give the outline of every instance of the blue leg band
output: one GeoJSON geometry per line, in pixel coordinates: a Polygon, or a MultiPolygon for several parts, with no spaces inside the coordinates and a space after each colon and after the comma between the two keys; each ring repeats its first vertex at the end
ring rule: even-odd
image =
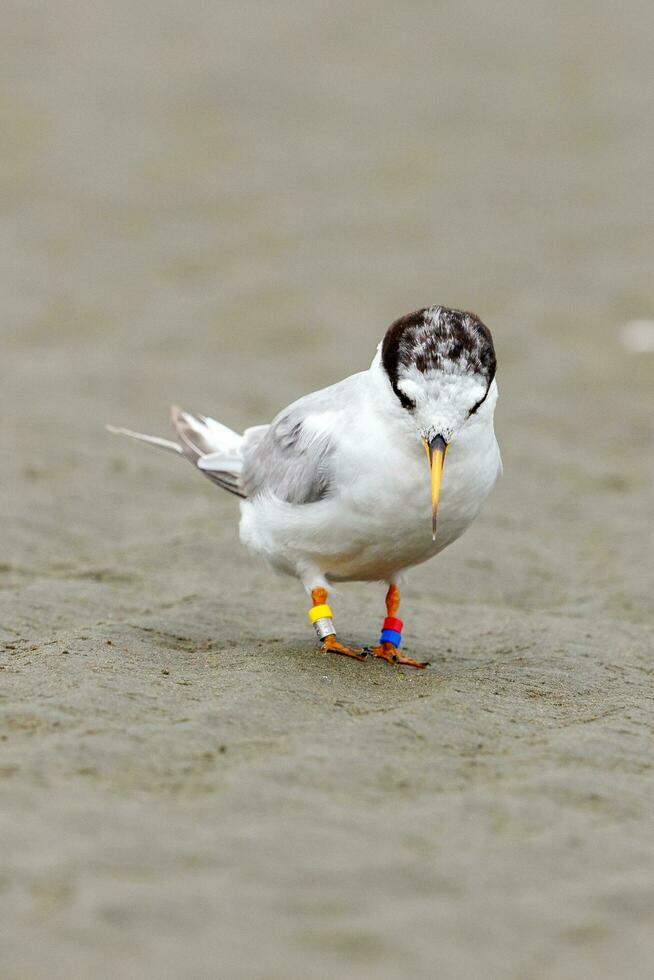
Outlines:
{"type": "Polygon", "coordinates": [[[400,647],[402,637],[401,633],[395,630],[387,629],[382,629],[379,643],[388,642],[398,648],[400,647]]]}

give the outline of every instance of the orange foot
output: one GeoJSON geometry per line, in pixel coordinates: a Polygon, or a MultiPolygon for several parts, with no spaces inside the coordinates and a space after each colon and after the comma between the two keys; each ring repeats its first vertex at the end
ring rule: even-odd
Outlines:
{"type": "Polygon", "coordinates": [[[429,662],[422,662],[406,657],[399,653],[394,645],[388,642],[383,642],[380,645],[370,648],[370,652],[375,656],[383,659],[392,664],[409,666],[419,669],[423,669],[429,666],[429,662]]]}
{"type": "Polygon", "coordinates": [[[335,635],[328,635],[323,642],[323,647],[333,653],[350,657],[363,662],[367,658],[367,653],[361,649],[353,649],[342,644],[336,639],[335,635]]]}

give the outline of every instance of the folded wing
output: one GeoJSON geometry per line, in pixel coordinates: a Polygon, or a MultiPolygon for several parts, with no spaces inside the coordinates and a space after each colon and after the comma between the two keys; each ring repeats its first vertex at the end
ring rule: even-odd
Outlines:
{"type": "Polygon", "coordinates": [[[332,464],[338,436],[338,419],[341,407],[355,397],[357,388],[354,376],[327,388],[303,397],[281,412],[269,426],[260,426],[246,431],[243,436],[241,485],[248,500],[267,493],[291,504],[307,504],[321,500],[331,492],[332,464]]]}

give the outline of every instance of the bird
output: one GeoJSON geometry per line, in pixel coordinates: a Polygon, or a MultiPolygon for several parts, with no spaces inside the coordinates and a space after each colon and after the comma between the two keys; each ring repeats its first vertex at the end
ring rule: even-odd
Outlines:
{"type": "Polygon", "coordinates": [[[503,468],[494,428],[494,414],[498,396],[496,354],[490,329],[472,312],[430,305],[396,319],[386,330],[369,368],[300,398],[279,412],[270,424],[252,426],[240,434],[213,418],[171,408],[174,441],[110,425],[107,429],[183,456],[218,487],[240,498],[240,540],[276,570],[299,579],[310,598],[309,618],[324,649],[362,662],[372,655],[391,664],[421,669],[430,665],[400,653],[403,623],[398,617],[400,590],[408,570],[432,558],[462,535],[476,518],[503,468]],[[360,648],[349,646],[338,638],[329,598],[334,582],[369,581],[386,584],[386,613],[377,645],[360,648]]]}

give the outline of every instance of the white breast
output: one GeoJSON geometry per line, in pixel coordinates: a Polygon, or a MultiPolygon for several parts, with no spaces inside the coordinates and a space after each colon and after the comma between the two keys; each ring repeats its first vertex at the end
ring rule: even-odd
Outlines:
{"type": "Polygon", "coordinates": [[[462,433],[449,452],[444,466],[436,542],[432,541],[429,468],[424,450],[417,433],[379,416],[374,405],[365,404],[342,432],[334,459],[334,494],[316,503],[296,506],[268,497],[242,504],[241,536],[244,543],[267,558],[278,569],[304,577],[307,569],[315,569],[333,580],[389,580],[408,567],[424,562],[459,537],[475,518],[497,479],[501,464],[490,413],[462,433]]]}
{"type": "Polygon", "coordinates": [[[380,445],[361,450],[359,477],[350,483],[342,493],[339,505],[334,500],[333,523],[341,532],[343,540],[356,538],[359,547],[354,555],[351,550],[328,569],[333,578],[385,579],[404,569],[423,562],[439,552],[461,535],[476,517],[496,480],[501,466],[498,446],[491,426],[477,426],[451,446],[444,466],[436,541],[432,541],[429,467],[420,439],[401,438],[380,440],[380,445]]]}

